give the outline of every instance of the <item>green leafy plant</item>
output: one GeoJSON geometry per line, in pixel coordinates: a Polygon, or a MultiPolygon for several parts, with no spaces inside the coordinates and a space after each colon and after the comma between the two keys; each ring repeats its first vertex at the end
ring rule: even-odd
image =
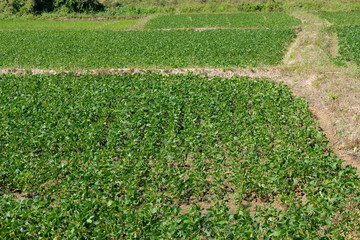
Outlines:
{"type": "Polygon", "coordinates": [[[230,28],[281,28],[292,27],[300,24],[302,22],[300,20],[290,16],[285,13],[238,13],[236,14],[192,14],[170,15],[159,16],[151,20],[146,24],[145,28],[148,29],[190,28],[203,28],[207,27],[230,28]]]}
{"type": "Polygon", "coordinates": [[[0,67],[6,67],[52,69],[86,69],[139,67],[144,68],[158,68],[173,67],[177,68],[192,67],[237,67],[274,65],[280,63],[283,57],[285,48],[295,36],[295,31],[291,29],[261,29],[257,30],[228,30],[206,31],[121,31],[62,31],[55,30],[43,31],[26,31],[22,30],[12,31],[0,31],[0,51],[2,55],[0,59],[0,67]]]}
{"type": "Polygon", "coordinates": [[[334,58],[334,62],[338,65],[342,66],[346,65],[346,61],[354,61],[358,65],[360,65],[360,40],[359,42],[360,34],[360,11],[355,11],[351,12],[326,12],[314,13],[326,19],[330,22],[334,24],[334,26],[330,27],[328,31],[332,31],[334,27],[336,30],[339,42],[339,53],[342,55],[334,58]]]}
{"type": "Polygon", "coordinates": [[[0,31],[29,30],[33,31],[52,30],[62,31],[65,30],[105,30],[103,29],[112,30],[118,30],[127,29],[131,27],[137,23],[137,20],[103,20],[99,21],[89,20],[36,20],[14,19],[2,19],[0,22],[0,31]]]}
{"type": "Polygon", "coordinates": [[[313,13],[325,19],[334,24],[336,25],[334,26],[340,26],[359,25],[360,23],[360,11],[339,11],[335,12],[321,12],[313,13]]]}
{"type": "Polygon", "coordinates": [[[352,60],[358,65],[360,65],[360,51],[359,47],[360,43],[359,39],[360,33],[360,26],[346,26],[342,27],[337,27],[337,32],[339,40],[339,51],[342,56],[343,61],[346,60],[352,60]]]}
{"type": "Polygon", "coordinates": [[[288,87],[265,79],[232,78],[228,79],[202,77],[190,74],[164,76],[156,74],[114,75],[56,75],[0,75],[0,220],[0,238],[47,238],[186,239],[222,238],[231,239],[300,239],[331,238],[342,239],[359,231],[359,212],[360,182],[354,168],[345,165],[332,153],[325,136],[318,127],[304,99],[294,97],[288,87]]]}

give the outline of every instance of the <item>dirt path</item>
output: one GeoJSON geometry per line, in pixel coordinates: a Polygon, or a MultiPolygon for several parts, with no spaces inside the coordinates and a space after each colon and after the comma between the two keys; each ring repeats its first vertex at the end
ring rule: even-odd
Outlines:
{"type": "MultiPolygon", "coordinates": [[[[350,165],[355,166],[360,172],[360,159],[359,155],[360,143],[360,89],[358,67],[351,63],[343,67],[336,66],[331,58],[338,55],[338,45],[336,33],[327,31],[328,22],[312,14],[303,12],[295,12],[291,14],[302,20],[303,23],[295,41],[290,46],[281,66],[251,69],[236,69],[192,68],[163,70],[125,69],[78,70],[73,72],[80,74],[90,73],[99,74],[128,74],[154,72],[165,74],[187,73],[192,72],[196,74],[205,74],[210,77],[219,76],[226,78],[236,75],[247,76],[251,78],[266,77],[286,84],[291,87],[295,95],[306,98],[311,106],[310,110],[317,118],[320,126],[329,139],[333,150],[350,165]]],[[[44,74],[68,73],[71,71],[62,71],[33,69],[27,71],[23,69],[0,69],[0,73],[29,74],[44,74]]],[[[141,29],[152,16],[148,16],[134,28],[141,29]]]]}
{"type": "MultiPolygon", "coordinates": [[[[148,21],[156,17],[158,15],[152,14],[154,15],[150,15],[146,17],[140,18],[140,19],[136,25],[128,29],[124,29],[127,31],[136,31],[143,30],[144,28],[144,27],[148,21]]],[[[124,30],[119,30],[122,31],[124,30]]]]}
{"type": "Polygon", "coordinates": [[[273,79],[276,78],[280,78],[284,72],[282,69],[270,68],[252,69],[230,69],[206,68],[188,68],[170,69],[166,70],[162,69],[156,69],[152,70],[131,68],[107,69],[80,70],[64,70],[60,71],[56,70],[36,69],[30,69],[30,70],[15,68],[0,68],[0,74],[41,74],[55,74],[62,73],[91,74],[125,74],[148,73],[158,73],[166,75],[167,74],[187,74],[185,73],[203,74],[212,77],[219,76],[225,78],[229,78],[235,75],[242,76],[247,76],[251,78],[257,78],[264,77],[273,79]]]}
{"type": "Polygon", "coordinates": [[[303,21],[302,29],[286,54],[282,68],[290,77],[278,79],[293,88],[296,95],[304,97],[309,101],[311,107],[310,109],[317,118],[320,126],[329,139],[333,149],[346,163],[355,167],[360,171],[360,159],[359,155],[360,133],[360,87],[358,83],[359,76],[355,67],[351,63],[347,66],[343,67],[336,66],[332,58],[338,56],[338,44],[336,33],[327,31],[330,23],[312,14],[301,12],[297,12],[292,14],[303,21]]]}

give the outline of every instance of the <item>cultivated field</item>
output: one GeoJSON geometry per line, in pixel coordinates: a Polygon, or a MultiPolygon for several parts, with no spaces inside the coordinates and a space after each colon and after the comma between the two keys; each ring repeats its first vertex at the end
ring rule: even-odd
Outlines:
{"type": "Polygon", "coordinates": [[[186,28],[283,28],[292,27],[300,24],[301,21],[284,13],[244,13],[242,14],[192,14],[184,15],[166,16],[161,16],[151,19],[145,26],[146,29],[153,29],[186,28]]]}
{"type": "Polygon", "coordinates": [[[295,36],[295,31],[291,29],[279,30],[261,29],[259,30],[247,30],[191,31],[128,31],[124,32],[102,31],[12,31],[0,32],[0,50],[2,54],[0,61],[0,67],[52,69],[87,69],[140,67],[145,68],[161,68],[172,67],[176,68],[187,67],[239,67],[272,65],[280,63],[285,52],[285,48],[295,36]]]}
{"type": "Polygon", "coordinates": [[[326,12],[314,13],[317,15],[327,20],[331,23],[335,24],[336,26],[355,25],[360,25],[360,13],[359,11],[356,11],[352,12],[326,12]]]}
{"type": "Polygon", "coordinates": [[[294,97],[286,86],[262,79],[234,78],[226,80],[219,78],[210,79],[192,75],[144,75],[122,76],[65,75],[45,76],[37,75],[24,77],[2,76],[0,80],[2,109],[1,121],[2,141],[2,183],[4,195],[1,200],[2,222],[2,236],[55,237],[83,237],[102,238],[116,235],[122,238],[198,238],[209,237],[232,238],[263,238],[291,236],[299,239],[342,235],[342,231],[349,231],[358,220],[358,212],[354,211],[360,191],[359,180],[353,168],[340,166],[342,161],[336,158],[328,147],[328,141],[318,128],[309,111],[306,101],[294,97]]]}
{"type": "Polygon", "coordinates": [[[135,20],[82,20],[34,20],[12,19],[11,20],[5,19],[0,19],[0,31],[9,31],[22,30],[20,31],[29,30],[35,31],[44,30],[57,30],[55,31],[64,30],[120,30],[127,29],[135,25],[138,22],[135,20]]]}
{"type": "Polygon", "coordinates": [[[155,15],[133,20],[42,20],[0,19],[0,72],[16,74],[0,74],[0,239],[287,239],[360,239],[360,184],[358,172],[360,161],[356,156],[360,143],[360,102],[359,93],[360,33],[357,20],[360,13],[264,13],[155,15]],[[104,74],[108,72],[121,72],[126,74],[104,74]]]}
{"type": "MultiPolygon", "coordinates": [[[[115,21],[77,21],[80,23],[75,31],[76,24],[71,20],[67,26],[66,21],[51,23],[42,21],[32,24],[32,21],[20,24],[6,20],[0,32],[0,50],[2,54],[0,61],[0,67],[13,68],[64,69],[68,70],[85,69],[120,68],[159,68],[214,67],[218,68],[227,67],[267,66],[279,64],[283,58],[286,48],[295,37],[295,30],[289,27],[300,22],[294,18],[282,13],[264,15],[258,14],[216,15],[195,15],[198,22],[207,22],[211,24],[213,20],[220,16],[219,20],[222,24],[228,18],[235,22],[239,22],[238,26],[249,28],[265,23],[272,29],[241,30],[227,29],[215,31],[211,30],[197,31],[190,30],[162,31],[155,30],[145,31],[113,31],[100,29],[114,29],[122,23],[115,21]],[[61,31],[66,29],[68,26],[68,31],[61,31]],[[22,28],[27,30],[18,30],[22,28]]],[[[163,16],[150,20],[164,24],[156,28],[171,28],[171,20],[168,26],[164,23],[163,16]]],[[[178,22],[178,16],[173,16],[174,22],[178,22]]],[[[194,27],[204,26],[195,23],[194,27]]]]}
{"type": "Polygon", "coordinates": [[[356,64],[360,65],[360,12],[335,12],[333,13],[322,13],[318,15],[322,17],[333,23],[336,29],[337,34],[339,42],[339,52],[345,60],[349,61],[353,60],[356,64]]]}

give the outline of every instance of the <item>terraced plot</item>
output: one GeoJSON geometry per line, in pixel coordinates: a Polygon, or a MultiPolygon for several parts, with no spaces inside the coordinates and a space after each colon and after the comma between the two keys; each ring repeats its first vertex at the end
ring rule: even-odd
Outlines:
{"type": "Polygon", "coordinates": [[[260,30],[228,30],[206,31],[199,32],[195,31],[129,31],[125,32],[101,31],[0,31],[0,67],[55,69],[86,69],[139,67],[144,68],[160,68],[173,67],[177,68],[188,67],[237,67],[274,65],[280,63],[282,59],[287,46],[295,36],[295,31],[291,29],[264,29],[260,30]]]}
{"type": "Polygon", "coordinates": [[[43,75],[26,76],[0,75],[0,208],[0,238],[58,238],[189,239],[219,238],[232,239],[311,239],[331,238],[340,239],[355,233],[359,227],[359,213],[356,209],[360,199],[360,182],[354,168],[341,166],[342,161],[336,158],[328,147],[328,142],[312,117],[305,100],[293,97],[289,88],[265,79],[250,80],[246,78],[214,79],[191,75],[107,75],[103,76],[87,75],[77,76],[71,75],[43,75]]]}
{"type": "Polygon", "coordinates": [[[360,65],[360,26],[346,26],[342,27],[337,27],[337,32],[339,40],[339,51],[343,57],[347,60],[353,60],[356,64],[360,65]]]}
{"type": "Polygon", "coordinates": [[[161,16],[155,18],[150,20],[145,26],[146,29],[155,29],[188,28],[250,28],[283,28],[292,27],[300,24],[301,21],[284,13],[240,13],[238,14],[196,14],[161,16]]]}
{"type": "Polygon", "coordinates": [[[29,30],[97,30],[101,29],[116,30],[128,29],[136,24],[138,20],[98,20],[100,21],[92,20],[37,20],[5,19],[0,19],[0,31],[29,30]]]}
{"type": "Polygon", "coordinates": [[[336,26],[353,25],[360,25],[360,11],[355,11],[351,12],[326,12],[314,13],[321,17],[326,19],[327,20],[331,23],[335,24],[336,26]]]}
{"type": "Polygon", "coordinates": [[[349,61],[351,60],[355,62],[356,64],[360,65],[360,12],[326,12],[322,13],[316,13],[320,16],[326,19],[330,22],[333,23],[336,29],[339,42],[339,52],[344,59],[349,61]]]}

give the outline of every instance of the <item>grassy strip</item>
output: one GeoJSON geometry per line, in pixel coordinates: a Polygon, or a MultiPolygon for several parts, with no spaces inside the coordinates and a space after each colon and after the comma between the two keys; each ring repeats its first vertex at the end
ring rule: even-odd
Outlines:
{"type": "Polygon", "coordinates": [[[310,239],[331,237],[339,239],[357,232],[359,225],[359,212],[358,205],[360,194],[359,179],[354,168],[341,166],[342,162],[332,154],[327,141],[309,112],[306,100],[292,97],[291,90],[270,80],[258,79],[250,82],[247,78],[213,79],[190,75],[110,75],[100,76],[88,75],[77,76],[71,75],[42,75],[26,76],[0,75],[0,132],[0,187],[0,238],[119,238],[123,239],[144,238],[233,238],[237,239],[254,238],[310,239]]]}
{"type": "Polygon", "coordinates": [[[199,14],[183,15],[161,16],[155,18],[150,20],[145,26],[145,28],[150,29],[184,28],[194,28],[214,27],[245,28],[249,28],[253,27],[262,28],[282,28],[295,26],[300,24],[301,21],[284,13],[243,13],[241,14],[199,14]]]}
{"type": "Polygon", "coordinates": [[[55,69],[87,69],[110,68],[139,67],[143,68],[186,67],[234,67],[261,66],[278,64],[282,59],[285,48],[290,41],[295,37],[295,31],[290,29],[270,30],[225,30],[197,32],[193,31],[138,31],[125,32],[99,31],[0,31],[0,51],[2,55],[0,59],[0,67],[55,69]]]}

